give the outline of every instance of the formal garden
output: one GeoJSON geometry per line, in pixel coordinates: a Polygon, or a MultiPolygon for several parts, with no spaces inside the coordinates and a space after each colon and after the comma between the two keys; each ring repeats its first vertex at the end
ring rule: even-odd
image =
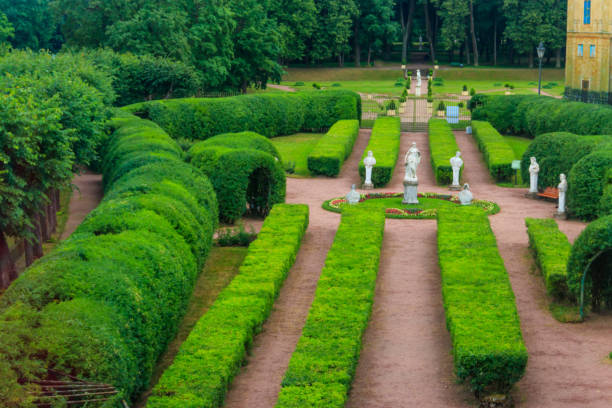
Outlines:
{"type": "Polygon", "coordinates": [[[220,2],[78,2],[70,1],[0,2],[0,407],[13,408],[329,408],[400,407],[559,408],[612,407],[612,106],[570,101],[569,79],[561,68],[565,46],[566,3],[536,1],[522,8],[517,2],[304,0],[288,3],[247,0],[220,2]]]}

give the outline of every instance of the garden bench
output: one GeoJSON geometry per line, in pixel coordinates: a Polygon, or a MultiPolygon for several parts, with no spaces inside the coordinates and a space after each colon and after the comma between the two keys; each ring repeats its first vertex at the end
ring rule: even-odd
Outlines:
{"type": "Polygon", "coordinates": [[[538,194],[538,197],[545,199],[556,200],[558,200],[559,196],[559,191],[557,188],[551,187],[547,187],[543,192],[538,194]]]}

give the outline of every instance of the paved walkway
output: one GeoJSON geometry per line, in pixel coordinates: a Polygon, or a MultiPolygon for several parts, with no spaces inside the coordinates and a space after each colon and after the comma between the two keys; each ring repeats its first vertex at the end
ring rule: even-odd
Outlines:
{"type": "Polygon", "coordinates": [[[90,212],[96,208],[102,199],[103,193],[102,176],[85,170],[82,174],[74,176],[73,183],[76,187],[71,198],[69,206],[68,218],[63,232],[60,239],[63,240],[69,237],[76,229],[90,212]]]}

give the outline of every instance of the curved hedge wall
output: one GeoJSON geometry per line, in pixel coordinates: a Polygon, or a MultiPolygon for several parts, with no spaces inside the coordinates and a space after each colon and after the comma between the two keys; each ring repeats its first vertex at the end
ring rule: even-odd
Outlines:
{"type": "Polygon", "coordinates": [[[0,373],[0,405],[8,405],[5,396],[23,396],[17,405],[27,403],[29,386],[22,385],[25,378],[45,378],[47,367],[88,380],[112,384],[120,390],[119,399],[130,399],[147,387],[156,361],[174,335],[184,312],[196,278],[207,256],[217,222],[217,204],[212,185],[200,171],[185,163],[173,140],[154,124],[126,114],[120,114],[111,123],[114,133],[104,151],[105,163],[106,196],[100,206],[90,214],[72,236],[22,274],[0,299],[0,373]],[[154,154],[164,151],[164,161],[145,161],[147,152],[154,154]],[[123,167],[135,157],[141,157],[141,162],[123,167]],[[15,335],[20,332],[29,334],[15,341],[15,335]]]}
{"type": "Polygon", "coordinates": [[[304,131],[327,129],[339,120],[346,119],[361,119],[361,99],[358,94],[350,91],[319,91],[290,94],[271,94],[249,95],[225,98],[182,99],[147,102],[128,106],[122,109],[151,120],[159,125],[173,137],[197,140],[203,140],[219,134],[252,131],[267,137],[293,134],[304,131]]]}
{"type": "Polygon", "coordinates": [[[475,106],[472,116],[473,120],[488,121],[499,131],[505,134],[509,133],[534,137],[541,134],[560,131],[569,132],[580,135],[612,135],[612,107],[605,105],[597,105],[578,102],[570,102],[553,98],[534,95],[516,95],[512,96],[494,95],[476,95],[469,105],[475,106]]]}
{"type": "Polygon", "coordinates": [[[600,203],[603,196],[607,173],[612,167],[612,144],[605,144],[599,149],[584,157],[573,166],[568,177],[568,182],[567,203],[570,214],[576,217],[586,220],[591,220],[597,217],[600,209],[600,203]]]}
{"type": "MultiPolygon", "coordinates": [[[[587,227],[576,240],[572,248],[568,263],[568,286],[574,298],[579,300],[580,296],[581,280],[585,269],[591,260],[602,250],[605,254],[599,257],[591,266],[590,272],[587,276],[585,283],[585,305],[592,296],[594,281],[598,283],[596,290],[600,292],[604,291],[608,291],[608,298],[612,287],[612,272],[609,267],[612,263],[612,215],[608,215],[588,225],[587,227]]],[[[607,304],[608,308],[612,307],[612,304],[607,304]]]]}
{"type": "Polygon", "coordinates": [[[286,191],[286,177],[278,152],[271,142],[263,136],[250,132],[219,135],[194,145],[188,153],[188,161],[194,166],[201,169],[210,179],[216,192],[219,203],[220,219],[232,223],[243,215],[247,210],[258,215],[266,215],[273,205],[284,202],[286,191]]]}
{"type": "Polygon", "coordinates": [[[372,131],[369,143],[364,153],[359,165],[359,172],[362,183],[365,182],[365,170],[364,159],[367,157],[368,151],[373,151],[377,163],[372,170],[372,182],[376,188],[384,187],[390,182],[397,162],[400,147],[401,125],[399,117],[381,117],[375,121],[372,131]]]}

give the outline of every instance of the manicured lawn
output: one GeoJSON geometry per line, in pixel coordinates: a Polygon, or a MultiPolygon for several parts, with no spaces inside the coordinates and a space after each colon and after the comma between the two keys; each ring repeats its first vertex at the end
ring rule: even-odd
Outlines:
{"type": "Polygon", "coordinates": [[[504,136],[504,138],[509,145],[511,146],[515,153],[515,160],[521,160],[525,152],[529,146],[533,141],[533,139],[526,138],[514,136],[504,136]]]}
{"type": "Polygon", "coordinates": [[[294,135],[270,139],[278,150],[282,158],[285,169],[287,169],[288,164],[291,162],[295,162],[295,175],[298,176],[309,177],[310,173],[308,170],[307,158],[323,134],[305,133],[301,133],[294,135]]]}
{"type": "Polygon", "coordinates": [[[396,208],[418,208],[423,210],[445,208],[457,208],[458,204],[449,201],[438,199],[419,198],[419,204],[409,204],[411,205],[402,204],[402,198],[393,198],[389,199],[371,199],[358,204],[357,206],[363,208],[377,209],[396,208]]]}
{"type": "MultiPolygon", "coordinates": [[[[467,85],[468,89],[474,88],[478,94],[484,92],[491,95],[500,94],[505,94],[504,84],[509,84],[515,87],[512,91],[513,94],[533,94],[537,93],[538,84],[537,77],[533,81],[525,80],[445,80],[438,85],[439,83],[434,82],[433,89],[434,94],[461,94],[463,85],[467,85]]],[[[564,81],[543,81],[541,86],[553,86],[549,89],[543,88],[542,91],[552,95],[561,96],[564,91],[564,81]]]]}
{"type": "Polygon", "coordinates": [[[312,86],[315,82],[323,88],[328,89],[341,89],[364,93],[377,94],[383,94],[387,95],[400,96],[404,88],[401,86],[395,86],[396,80],[402,77],[402,73],[398,72],[397,77],[393,80],[350,81],[334,81],[330,82],[326,81],[304,81],[304,86],[295,86],[296,82],[283,82],[280,84],[289,86],[299,91],[311,91],[315,88],[312,86]],[[339,84],[341,86],[332,86],[335,84],[339,84]]]}

